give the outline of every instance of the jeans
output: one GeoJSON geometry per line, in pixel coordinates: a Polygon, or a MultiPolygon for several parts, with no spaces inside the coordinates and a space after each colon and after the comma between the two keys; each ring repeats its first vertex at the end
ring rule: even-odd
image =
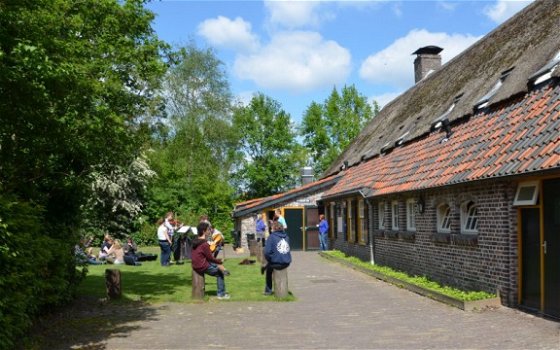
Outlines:
{"type": "Polygon", "coordinates": [[[224,277],[223,273],[219,270],[217,265],[213,263],[210,263],[210,266],[203,272],[206,274],[217,277],[217,296],[223,296],[226,294],[225,289],[225,284],[224,277]]]}
{"type": "Polygon", "coordinates": [[[167,241],[161,241],[160,239],[159,244],[161,249],[161,253],[160,260],[162,266],[168,266],[170,261],[171,251],[171,246],[169,242],[167,241]]]}
{"type": "Polygon", "coordinates": [[[266,278],[265,293],[270,294],[272,293],[272,278],[273,270],[281,270],[288,267],[288,265],[282,264],[270,264],[270,263],[266,265],[266,278]]]}
{"type": "Polygon", "coordinates": [[[319,233],[320,249],[323,251],[328,250],[328,240],[327,233],[319,233]]]}

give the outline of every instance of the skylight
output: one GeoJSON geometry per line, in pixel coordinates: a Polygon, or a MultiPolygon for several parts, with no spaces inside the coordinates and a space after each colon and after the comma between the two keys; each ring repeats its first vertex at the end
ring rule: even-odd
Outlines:
{"type": "Polygon", "coordinates": [[[511,68],[501,73],[501,76],[491,90],[478,101],[475,105],[475,109],[479,110],[484,108],[488,106],[489,102],[489,101],[497,92],[503,84],[512,71],[513,71],[514,67],[511,68]]]}
{"type": "Polygon", "coordinates": [[[536,72],[529,78],[529,82],[533,85],[537,85],[543,83],[551,78],[554,71],[560,64],[560,50],[548,63],[536,72]]]}

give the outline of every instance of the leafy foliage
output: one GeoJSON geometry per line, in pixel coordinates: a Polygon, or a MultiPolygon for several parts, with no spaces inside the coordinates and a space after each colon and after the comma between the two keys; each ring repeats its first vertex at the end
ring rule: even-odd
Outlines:
{"type": "Polygon", "coordinates": [[[0,3],[0,201],[2,272],[0,279],[2,290],[10,289],[11,293],[2,293],[0,305],[2,336],[2,347],[10,347],[36,314],[66,301],[72,296],[81,273],[77,270],[72,247],[78,240],[82,206],[87,200],[92,172],[104,177],[116,168],[125,168],[138,156],[145,139],[145,127],[138,118],[157,106],[159,98],[154,92],[166,67],[160,56],[166,46],[156,38],[151,28],[153,14],[144,9],[143,1],[91,0],[78,1],[64,0],[11,0],[0,3]]]}
{"type": "MultiPolygon", "coordinates": [[[[233,205],[233,192],[229,182],[229,172],[234,163],[236,136],[232,129],[231,114],[231,95],[225,73],[222,68],[222,64],[211,50],[201,50],[192,43],[173,54],[173,63],[165,80],[165,91],[168,120],[153,143],[153,152],[149,153],[150,165],[159,175],[151,184],[145,221],[153,223],[166,212],[171,210],[175,212],[180,220],[189,225],[196,225],[201,214],[208,214],[214,226],[227,233],[231,227],[230,212],[233,205]]],[[[142,232],[149,229],[145,227],[142,232]]]]}
{"type": "Polygon", "coordinates": [[[306,111],[300,129],[300,133],[303,137],[303,144],[308,149],[313,160],[316,173],[323,173],[349,145],[365,126],[380,110],[375,100],[372,106],[368,103],[367,98],[359,93],[353,85],[349,87],[344,86],[340,93],[334,87],[329,97],[322,105],[313,101],[306,111]]]}
{"type": "Polygon", "coordinates": [[[114,165],[112,170],[102,169],[99,165],[89,175],[91,182],[91,193],[88,197],[88,201],[83,209],[84,215],[84,226],[90,230],[100,230],[117,237],[130,234],[137,228],[135,224],[142,214],[144,193],[146,192],[148,182],[157,175],[149,166],[143,156],[139,156],[127,166],[114,165]]]}
{"type": "Polygon", "coordinates": [[[239,106],[234,113],[234,124],[238,133],[240,141],[239,148],[244,157],[234,176],[240,188],[244,190],[247,198],[263,197],[281,192],[295,185],[299,170],[305,163],[306,154],[304,149],[296,142],[295,128],[291,122],[289,114],[282,110],[278,102],[262,94],[256,94],[247,106],[239,106]]]}

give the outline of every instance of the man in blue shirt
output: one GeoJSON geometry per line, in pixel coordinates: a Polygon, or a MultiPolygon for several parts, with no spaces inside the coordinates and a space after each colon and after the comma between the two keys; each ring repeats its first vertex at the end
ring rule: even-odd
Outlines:
{"type": "Polygon", "coordinates": [[[329,227],[328,223],[323,214],[322,213],[319,217],[320,221],[318,225],[319,229],[319,235],[320,247],[321,251],[328,250],[328,239],[327,235],[328,233],[329,227]]]}

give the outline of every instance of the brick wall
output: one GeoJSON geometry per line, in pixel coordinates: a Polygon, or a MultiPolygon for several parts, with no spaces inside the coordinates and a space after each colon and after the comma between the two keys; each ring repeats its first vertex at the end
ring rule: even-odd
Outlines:
{"type": "MultiPolygon", "coordinates": [[[[516,302],[518,272],[517,251],[517,211],[512,205],[516,187],[515,183],[503,181],[492,181],[478,184],[455,186],[441,189],[371,199],[370,222],[370,231],[373,227],[374,249],[375,264],[386,265],[411,274],[424,275],[440,283],[457,287],[466,290],[481,290],[495,293],[499,288],[503,304],[511,305],[516,302]],[[479,217],[478,234],[472,235],[461,233],[460,206],[467,201],[472,201],[477,205],[479,217]],[[416,232],[406,231],[406,199],[423,197],[425,204],[425,212],[416,214],[416,232]],[[439,203],[446,203],[451,207],[451,234],[437,234],[437,223],[436,208],[439,203]],[[399,231],[391,231],[391,203],[396,199],[399,203],[399,231]],[[385,201],[386,230],[378,230],[378,200],[385,201]]],[[[332,242],[333,249],[338,249],[366,261],[370,261],[370,252],[369,245],[350,244],[340,237],[332,242]]]]}

